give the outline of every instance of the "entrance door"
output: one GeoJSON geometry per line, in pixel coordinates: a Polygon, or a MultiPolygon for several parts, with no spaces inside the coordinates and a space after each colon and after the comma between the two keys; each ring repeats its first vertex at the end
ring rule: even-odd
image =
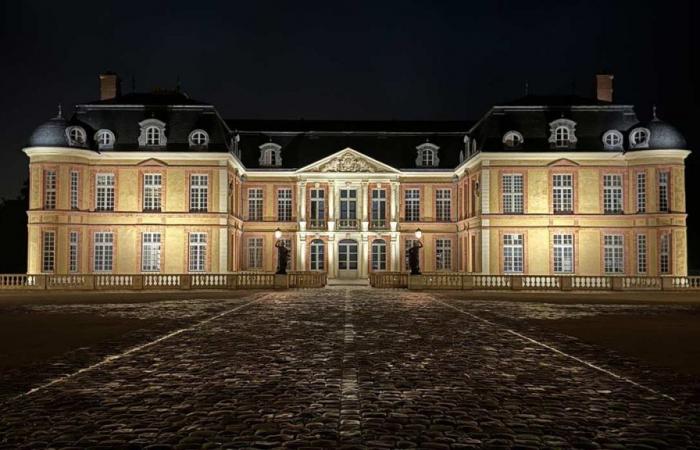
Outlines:
{"type": "Polygon", "coordinates": [[[339,241],[338,262],[338,277],[346,279],[358,277],[358,245],[356,241],[347,239],[339,241]]]}

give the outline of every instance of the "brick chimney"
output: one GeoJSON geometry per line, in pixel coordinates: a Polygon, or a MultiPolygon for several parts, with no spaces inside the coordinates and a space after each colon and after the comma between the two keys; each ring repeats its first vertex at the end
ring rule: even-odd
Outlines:
{"type": "Polygon", "coordinates": [[[613,102],[613,85],[614,75],[610,74],[596,74],[597,94],[598,101],[613,102]]]}
{"type": "Polygon", "coordinates": [[[100,100],[107,100],[115,98],[121,96],[121,81],[119,77],[116,73],[111,72],[107,72],[99,75],[100,85],[100,100]]]}

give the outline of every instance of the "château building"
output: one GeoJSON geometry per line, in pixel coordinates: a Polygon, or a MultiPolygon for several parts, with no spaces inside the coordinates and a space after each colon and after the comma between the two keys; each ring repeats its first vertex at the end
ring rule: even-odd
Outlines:
{"type": "Polygon", "coordinates": [[[421,270],[492,274],[685,275],[687,271],[684,161],[690,152],[680,132],[654,115],[649,122],[640,122],[632,106],[612,103],[612,76],[598,75],[596,98],[530,96],[494,106],[476,122],[225,120],[211,104],[196,101],[179,91],[121,94],[116,74],[100,75],[100,100],[76,105],[72,115],[60,114],[34,130],[24,151],[29,158],[30,185],[28,273],[161,273],[273,271],[276,265],[276,230],[291,251],[290,270],[326,271],[329,278],[365,278],[373,271],[407,271],[406,250],[422,231],[421,270]]]}

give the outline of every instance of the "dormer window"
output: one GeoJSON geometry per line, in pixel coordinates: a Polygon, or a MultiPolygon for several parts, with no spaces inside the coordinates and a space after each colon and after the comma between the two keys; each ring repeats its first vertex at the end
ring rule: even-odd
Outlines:
{"type": "Polygon", "coordinates": [[[425,143],[416,147],[418,151],[416,161],[416,165],[419,167],[437,167],[439,163],[438,151],[439,147],[433,144],[429,143],[425,143]]]}
{"type": "Polygon", "coordinates": [[[157,119],[147,119],[139,123],[141,130],[138,140],[140,146],[145,147],[164,147],[167,143],[167,139],[165,133],[165,123],[157,119]]]}
{"type": "Polygon", "coordinates": [[[517,147],[521,146],[524,141],[522,134],[517,131],[508,131],[503,137],[503,142],[506,146],[511,147],[517,147]]]}
{"type": "Polygon", "coordinates": [[[604,148],[607,150],[621,150],[623,147],[622,143],[623,141],[623,134],[616,130],[610,130],[605,132],[603,136],[602,140],[604,144],[604,148]]]}
{"type": "Polygon", "coordinates": [[[66,134],[68,138],[69,145],[74,146],[84,147],[86,143],[86,135],[85,131],[82,127],[76,126],[71,126],[66,129],[66,134]]]}
{"type": "Polygon", "coordinates": [[[630,133],[630,144],[632,148],[648,148],[649,144],[649,140],[650,134],[649,130],[645,128],[634,128],[630,133]]]}
{"type": "Polygon", "coordinates": [[[577,141],[575,131],[576,123],[570,119],[561,118],[550,123],[550,134],[549,143],[554,145],[557,148],[569,148],[574,147],[577,141]]]}
{"type": "Polygon", "coordinates": [[[105,129],[101,129],[96,132],[94,138],[100,150],[108,149],[112,149],[114,145],[115,141],[115,136],[113,132],[109,130],[105,129]]]}
{"type": "Polygon", "coordinates": [[[271,142],[262,145],[259,147],[261,152],[260,156],[259,161],[260,166],[273,167],[277,167],[281,166],[282,162],[281,153],[281,146],[277,144],[271,142]]]}
{"type": "Polygon", "coordinates": [[[188,139],[190,147],[197,148],[204,148],[208,147],[209,137],[205,130],[198,129],[191,132],[188,139]]]}

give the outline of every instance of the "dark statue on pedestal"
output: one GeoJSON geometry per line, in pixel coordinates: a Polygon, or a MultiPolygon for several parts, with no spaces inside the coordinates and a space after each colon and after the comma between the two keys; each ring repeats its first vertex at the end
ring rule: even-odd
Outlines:
{"type": "Polygon", "coordinates": [[[275,246],[278,252],[278,265],[277,269],[276,274],[285,275],[287,274],[286,269],[289,256],[289,249],[287,249],[282,240],[278,240],[275,246]]]}
{"type": "Polygon", "coordinates": [[[416,241],[412,247],[407,250],[408,262],[409,260],[410,274],[413,275],[421,275],[419,264],[419,249],[423,246],[420,241],[416,241]]]}

